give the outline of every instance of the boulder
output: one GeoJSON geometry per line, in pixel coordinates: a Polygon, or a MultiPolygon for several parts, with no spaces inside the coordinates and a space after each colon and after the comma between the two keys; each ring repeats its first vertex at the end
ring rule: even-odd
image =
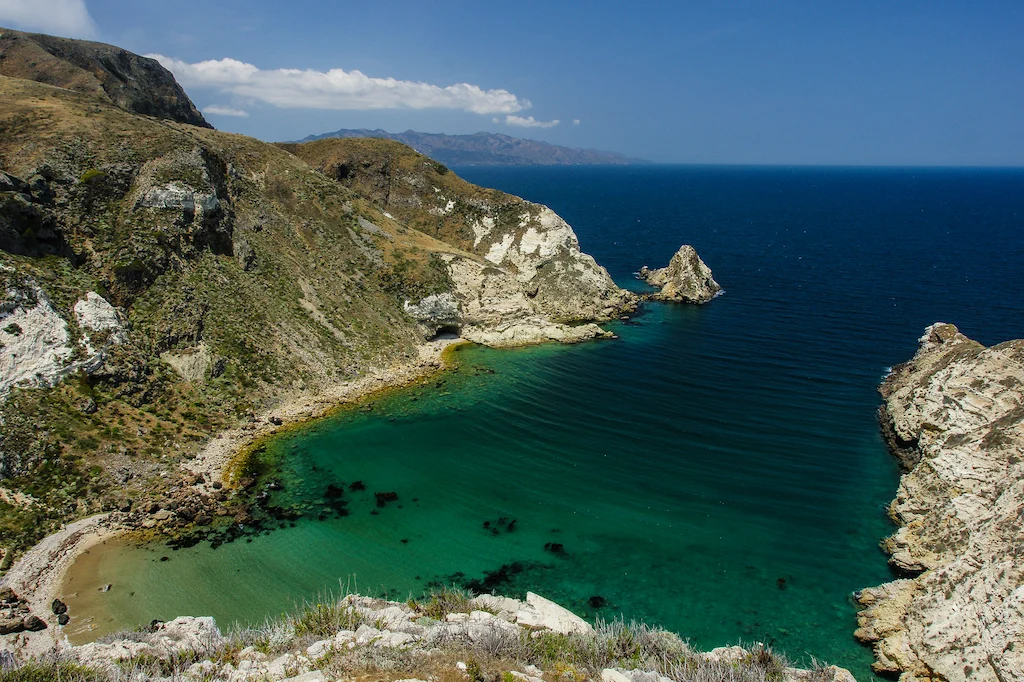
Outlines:
{"type": "Polygon", "coordinates": [[[528,591],[525,605],[521,606],[516,615],[516,622],[527,627],[546,628],[562,634],[583,633],[593,632],[593,627],[583,619],[557,604],[534,593],[528,591]]]}
{"type": "Polygon", "coordinates": [[[652,295],[651,299],[658,300],[703,304],[716,297],[721,291],[720,285],[713,279],[711,271],[698,255],[691,245],[683,245],[672,258],[667,267],[653,270],[644,265],[638,273],[638,278],[653,286],[661,288],[659,292],[652,295]]]}

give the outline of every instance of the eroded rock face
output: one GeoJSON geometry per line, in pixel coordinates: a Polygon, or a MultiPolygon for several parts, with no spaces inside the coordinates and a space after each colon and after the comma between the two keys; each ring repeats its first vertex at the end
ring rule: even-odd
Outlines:
{"type": "Polygon", "coordinates": [[[660,287],[661,291],[650,296],[653,300],[673,301],[691,303],[705,303],[716,297],[721,291],[720,285],[713,279],[711,270],[700,258],[693,247],[689,245],[683,245],[672,258],[667,267],[653,270],[644,265],[638,273],[638,278],[655,287],[660,287]]]}
{"type": "Polygon", "coordinates": [[[866,609],[859,614],[858,639],[874,644],[878,672],[899,673],[903,681],[931,679],[995,682],[1024,679],[1024,561],[1020,560],[1024,541],[1024,340],[1012,341],[986,348],[962,335],[953,325],[938,323],[928,328],[912,361],[895,368],[879,389],[885,399],[881,417],[888,439],[908,469],[889,511],[901,528],[883,543],[895,567],[914,577],[860,592],[857,598],[866,609]]]}
{"type": "Polygon", "coordinates": [[[77,342],[72,339],[67,320],[57,311],[47,294],[32,280],[20,280],[10,274],[14,270],[6,269],[0,273],[8,275],[8,284],[0,302],[0,401],[4,398],[14,386],[51,386],[77,371],[94,372],[102,365],[106,349],[126,340],[124,317],[96,292],[89,292],[73,306],[74,313],[84,336],[77,342]],[[84,353],[76,359],[75,350],[79,345],[84,353]]]}

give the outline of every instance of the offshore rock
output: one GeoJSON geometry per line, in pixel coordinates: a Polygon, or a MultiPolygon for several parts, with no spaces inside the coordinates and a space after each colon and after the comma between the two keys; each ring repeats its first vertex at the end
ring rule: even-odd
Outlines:
{"type": "Polygon", "coordinates": [[[721,292],[721,286],[713,279],[711,270],[700,258],[693,247],[689,245],[682,245],[670,261],[668,267],[652,270],[644,265],[638,273],[638,278],[655,287],[660,287],[661,291],[650,296],[653,300],[673,301],[699,304],[709,302],[721,292]]]}
{"type": "Polygon", "coordinates": [[[901,528],[883,543],[896,567],[914,577],[860,592],[856,597],[865,608],[859,615],[858,639],[874,645],[877,672],[900,675],[902,682],[930,679],[995,682],[1024,679],[1024,563],[1021,559],[1024,533],[1024,340],[1011,341],[987,348],[961,334],[954,325],[937,323],[926,330],[914,359],[895,368],[879,389],[885,399],[881,412],[883,431],[907,468],[889,512],[901,528]]]}

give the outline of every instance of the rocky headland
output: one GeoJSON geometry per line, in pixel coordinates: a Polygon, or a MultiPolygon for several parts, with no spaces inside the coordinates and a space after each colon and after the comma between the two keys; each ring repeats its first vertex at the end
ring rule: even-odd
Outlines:
{"type": "Polygon", "coordinates": [[[648,296],[653,300],[703,304],[715,298],[722,290],[719,284],[714,280],[711,270],[701,259],[694,248],[689,245],[682,245],[672,257],[668,266],[653,270],[644,265],[637,274],[639,279],[661,290],[648,296]]]}
{"type": "Polygon", "coordinates": [[[857,593],[862,610],[856,637],[874,647],[877,672],[900,677],[901,682],[932,680],[999,682],[1024,679],[1024,340],[1011,341],[987,348],[961,334],[954,325],[938,323],[926,329],[913,360],[894,368],[879,389],[885,400],[880,416],[884,434],[905,471],[889,511],[900,529],[883,543],[895,569],[907,577],[857,593]]]}
{"type": "MultiPolygon", "coordinates": [[[[465,182],[437,162],[390,140],[326,140],[305,145],[274,145],[210,129],[170,74],[155,62],[110,46],[0,29],[0,518],[0,572],[42,538],[81,518],[103,519],[92,528],[197,537],[260,521],[258,504],[260,437],[377,390],[407,383],[442,369],[444,348],[457,338],[497,346],[559,341],[571,342],[608,336],[598,325],[633,310],[637,297],[615,286],[606,270],[581,250],[573,229],[549,208],[465,182]]],[[[15,564],[7,579],[41,618],[56,621],[43,609],[59,561],[30,560],[42,573],[15,564]]],[[[67,537],[41,557],[71,557],[95,535],[84,531],[67,537]]]]}

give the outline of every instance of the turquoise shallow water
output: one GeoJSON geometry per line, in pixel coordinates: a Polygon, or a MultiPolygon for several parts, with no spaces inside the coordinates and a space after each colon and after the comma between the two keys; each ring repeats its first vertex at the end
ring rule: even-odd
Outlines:
{"type": "Polygon", "coordinates": [[[345,493],[348,515],[308,516],[269,534],[212,548],[117,548],[95,559],[95,582],[116,585],[103,599],[120,626],[188,613],[213,614],[220,622],[258,620],[346,581],[365,592],[407,597],[433,582],[489,581],[501,593],[535,590],[589,617],[623,615],[665,625],[704,647],[751,641],[770,642],[796,659],[812,656],[849,667],[863,680],[869,677],[870,652],[856,644],[850,592],[891,578],[877,541],[892,530],[883,511],[899,476],[877,433],[875,387],[889,365],[909,358],[924,325],[944,318],[986,343],[1022,335],[1024,174],[1016,172],[649,168],[645,169],[464,169],[468,178],[550,204],[575,226],[583,244],[625,285],[639,264],[662,265],[681,242],[694,242],[728,292],[705,307],[649,305],[631,322],[613,324],[618,341],[500,351],[474,347],[459,350],[460,368],[433,383],[377,400],[370,411],[348,411],[281,438],[271,446],[284,467],[278,501],[322,508],[328,486],[365,482],[366,491],[345,493]],[[378,509],[373,492],[396,491],[399,499],[378,509]]]}

